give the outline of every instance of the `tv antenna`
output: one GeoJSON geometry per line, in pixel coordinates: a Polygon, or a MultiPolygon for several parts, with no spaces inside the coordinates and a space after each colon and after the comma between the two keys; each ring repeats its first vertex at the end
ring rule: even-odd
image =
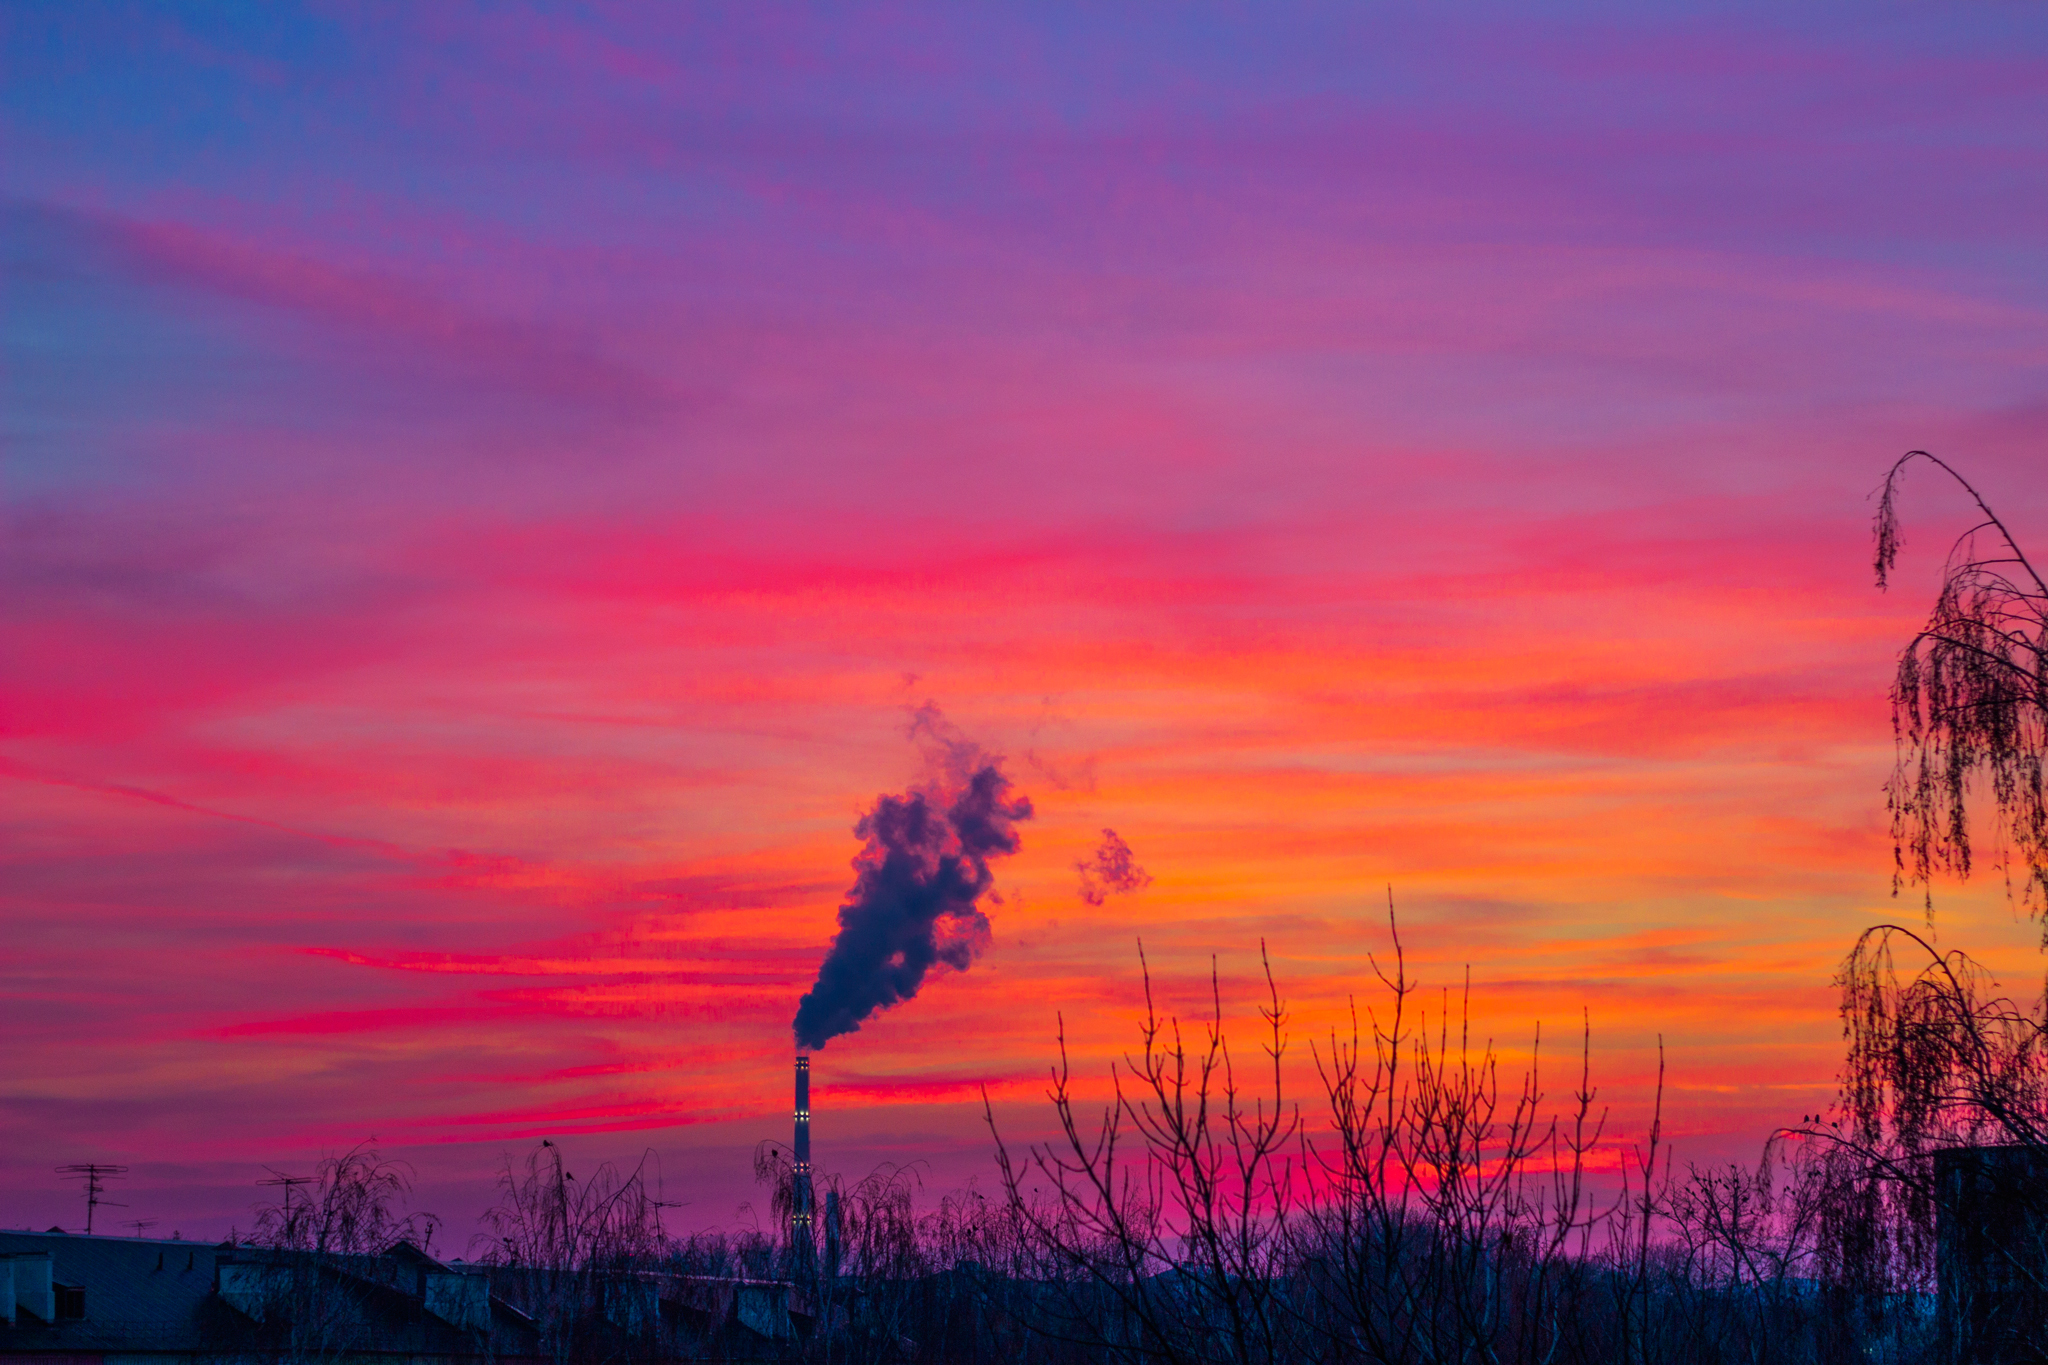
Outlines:
{"type": "MultiPolygon", "coordinates": [[[[293,1190],[298,1187],[317,1184],[316,1178],[288,1175],[267,1167],[271,1178],[258,1181],[259,1186],[278,1187],[282,1188],[283,1224],[281,1234],[287,1242],[295,1244],[301,1230],[294,1220],[291,1198],[293,1190]]],[[[311,1215],[310,1199],[302,1199],[303,1215],[311,1215]]]]}
{"type": "Polygon", "coordinates": [[[291,1193],[295,1187],[316,1184],[315,1178],[292,1176],[277,1172],[273,1169],[266,1167],[271,1173],[271,1178],[258,1181],[259,1186],[283,1187],[283,1207],[289,1216],[291,1193]]]}
{"type": "Polygon", "coordinates": [[[100,1197],[104,1191],[106,1180],[128,1174],[129,1168],[124,1165],[82,1163],[62,1166],[55,1169],[60,1176],[82,1178],[87,1201],[86,1235],[91,1235],[95,1208],[104,1202],[112,1207],[125,1207],[124,1204],[104,1200],[100,1197]]]}
{"type": "Polygon", "coordinates": [[[676,1208],[683,1207],[690,1201],[668,1201],[656,1198],[647,1200],[648,1205],[653,1209],[658,1232],[665,1238],[665,1230],[661,1225],[661,1210],[668,1208],[676,1208]]]}
{"type": "Polygon", "coordinates": [[[124,1220],[122,1225],[135,1229],[135,1235],[140,1238],[146,1230],[157,1225],[159,1220],[151,1220],[140,1219],[136,1220],[124,1220]]]}

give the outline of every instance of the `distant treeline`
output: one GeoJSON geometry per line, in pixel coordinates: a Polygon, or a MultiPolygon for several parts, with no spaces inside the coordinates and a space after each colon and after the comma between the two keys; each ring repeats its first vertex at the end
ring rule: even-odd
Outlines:
{"type": "MultiPolygon", "coordinates": [[[[499,1201],[468,1250],[528,1322],[544,1357],[557,1363],[742,1358],[859,1362],[1204,1362],[1526,1363],[1993,1362],[2040,1360],[2047,1343],[2048,1111],[2042,1010],[1988,995],[1986,978],[1959,955],[1939,955],[1906,929],[1880,929],[1861,939],[1839,976],[1850,1045],[1837,1106],[1777,1134],[1753,1168],[1675,1169],[1658,1121],[1632,1149],[1621,1184],[1596,1198],[1588,1167],[1603,1133],[1584,1039],[1561,1100],[1469,1038],[1462,1001],[1448,1017],[1424,1018],[1398,942],[1347,1033],[1311,1044],[1322,1123],[1308,1124],[1283,1083],[1290,1042],[1285,1007],[1270,976],[1253,1049],[1233,1051],[1220,1007],[1189,1029],[1145,1003],[1139,1037],[1104,1106],[1084,1113],[1060,1058],[1051,1097],[1061,1137],[1018,1151],[996,1135],[999,1181],[921,1205],[913,1170],[887,1167],[854,1184],[828,1183],[833,1213],[812,1239],[790,1235],[791,1173],[786,1153],[765,1144],[756,1159],[777,1216],[770,1230],[666,1236],[644,1170],[571,1173],[548,1142],[503,1174],[499,1201]],[[793,1325],[785,1336],[744,1333],[693,1308],[711,1281],[778,1282],[793,1325]],[[1920,954],[1916,970],[1900,971],[1898,951],[1920,954]]],[[[361,1149],[324,1164],[318,1188],[262,1211],[258,1244],[312,1259],[368,1254],[427,1229],[398,1215],[404,1172],[361,1149]]],[[[316,1331],[286,1353],[306,1359],[348,1355],[316,1331]]]]}

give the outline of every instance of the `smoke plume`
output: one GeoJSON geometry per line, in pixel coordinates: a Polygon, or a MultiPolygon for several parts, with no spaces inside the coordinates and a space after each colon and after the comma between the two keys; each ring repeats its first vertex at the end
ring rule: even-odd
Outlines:
{"type": "Polygon", "coordinates": [[[1112,829],[1104,828],[1103,840],[1090,859],[1077,862],[1081,900],[1093,906],[1101,906],[1110,894],[1131,894],[1151,884],[1152,878],[1136,861],[1128,844],[1112,829]]]}
{"type": "MultiPolygon", "coordinates": [[[[1014,796],[999,761],[962,740],[937,738],[934,779],[905,793],[880,796],[854,829],[865,845],[853,862],[858,877],[838,913],[840,927],[811,990],[802,997],[792,1026],[800,1047],[821,1049],[831,1038],[857,1030],[868,1016],[914,996],[934,963],[965,970],[987,943],[991,926],[978,901],[992,887],[991,859],[1016,852],[1020,842],[1012,824],[1032,817],[1032,803],[1021,794],[1014,796]]],[[[912,730],[935,739],[943,722],[927,707],[912,730]]]]}

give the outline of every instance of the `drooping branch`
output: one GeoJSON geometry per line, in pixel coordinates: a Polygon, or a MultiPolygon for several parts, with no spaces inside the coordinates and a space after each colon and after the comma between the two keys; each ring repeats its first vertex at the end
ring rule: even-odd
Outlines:
{"type": "MultiPolygon", "coordinates": [[[[2048,1137],[2048,998],[2021,1002],[2002,994],[1982,966],[1900,925],[1882,924],[1862,933],[1837,976],[1847,1052],[1832,1116],[1813,1115],[1776,1137],[1803,1148],[1816,1178],[1817,1252],[1823,1278],[1879,1294],[1934,1287],[1939,1229],[1945,1220],[1978,1216],[1959,1207],[1960,1188],[1943,1182],[1941,1162],[1959,1152],[2002,1152],[2027,1201],[2038,1200],[2048,1137]]],[[[2024,1268],[2034,1291],[2042,1289],[2034,1263],[2007,1247],[2015,1268],[2024,1268]]]]}
{"type": "Polygon", "coordinates": [[[2048,586],[2004,523],[1972,485],[1944,461],[1924,451],[1911,451],[1894,463],[1882,484],[1876,521],[1874,566],[1879,587],[1887,586],[1903,542],[1896,504],[1902,473],[1917,460],[1930,463],[1951,477],[1970,497],[1983,517],[1955,540],[1944,563],[1942,584],[1926,623],[1901,652],[1891,694],[1898,757],[1886,790],[1894,843],[1894,893],[1909,884],[1923,887],[1930,912],[1935,874],[1970,875],[1976,843],[1968,800],[1974,789],[1990,797],[1992,837],[2008,886],[2031,911],[2048,911],[2048,660],[2048,586]]]}

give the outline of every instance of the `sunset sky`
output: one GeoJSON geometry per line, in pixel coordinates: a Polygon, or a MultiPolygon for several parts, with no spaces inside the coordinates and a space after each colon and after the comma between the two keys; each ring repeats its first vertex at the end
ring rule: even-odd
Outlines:
{"type": "MultiPolygon", "coordinates": [[[[1470,979],[1483,1030],[1521,1051],[1536,1020],[1563,1050],[1590,1010],[1596,1074],[1622,1140],[1639,1137],[1662,1034],[1679,1162],[1751,1158],[1768,1129],[1827,1103],[1840,1045],[1828,975],[1862,925],[1920,910],[1891,896],[1881,785],[1892,756],[1885,687],[1965,508],[1929,475],[1907,483],[1907,555],[1888,595],[1871,584],[1869,494],[1901,450],[1928,446],[1964,467],[2025,538],[2048,544],[2048,15],[2028,5],[1478,6],[571,6],[22,4],[4,24],[4,749],[0,749],[0,1223],[77,1226],[83,1207],[55,1164],[125,1162],[119,1214],[199,1237],[248,1226],[258,1178],[370,1138],[410,1163],[459,1254],[503,1155],[553,1136],[579,1166],[658,1153],[673,1226],[732,1226],[755,1142],[788,1135],[790,1019],[831,938],[863,810],[921,775],[910,719],[927,704],[1003,764],[1037,812],[997,871],[987,951],[815,1058],[818,1163],[845,1174],[919,1158],[935,1191],[990,1171],[978,1086],[1017,1135],[1040,1133],[1057,1015],[1090,1076],[1133,1040],[1141,937],[1166,1002],[1199,1011],[1215,953],[1227,1011],[1248,1017],[1262,939],[1293,1009],[1298,1068],[1381,953],[1391,884],[1414,971],[1436,988],[1470,979]],[[1154,881],[1090,906],[1074,869],[1111,828],[1154,881]]],[[[1942,938],[2037,981],[2039,930],[2003,905],[1993,879],[1940,898],[1942,938]]]]}

